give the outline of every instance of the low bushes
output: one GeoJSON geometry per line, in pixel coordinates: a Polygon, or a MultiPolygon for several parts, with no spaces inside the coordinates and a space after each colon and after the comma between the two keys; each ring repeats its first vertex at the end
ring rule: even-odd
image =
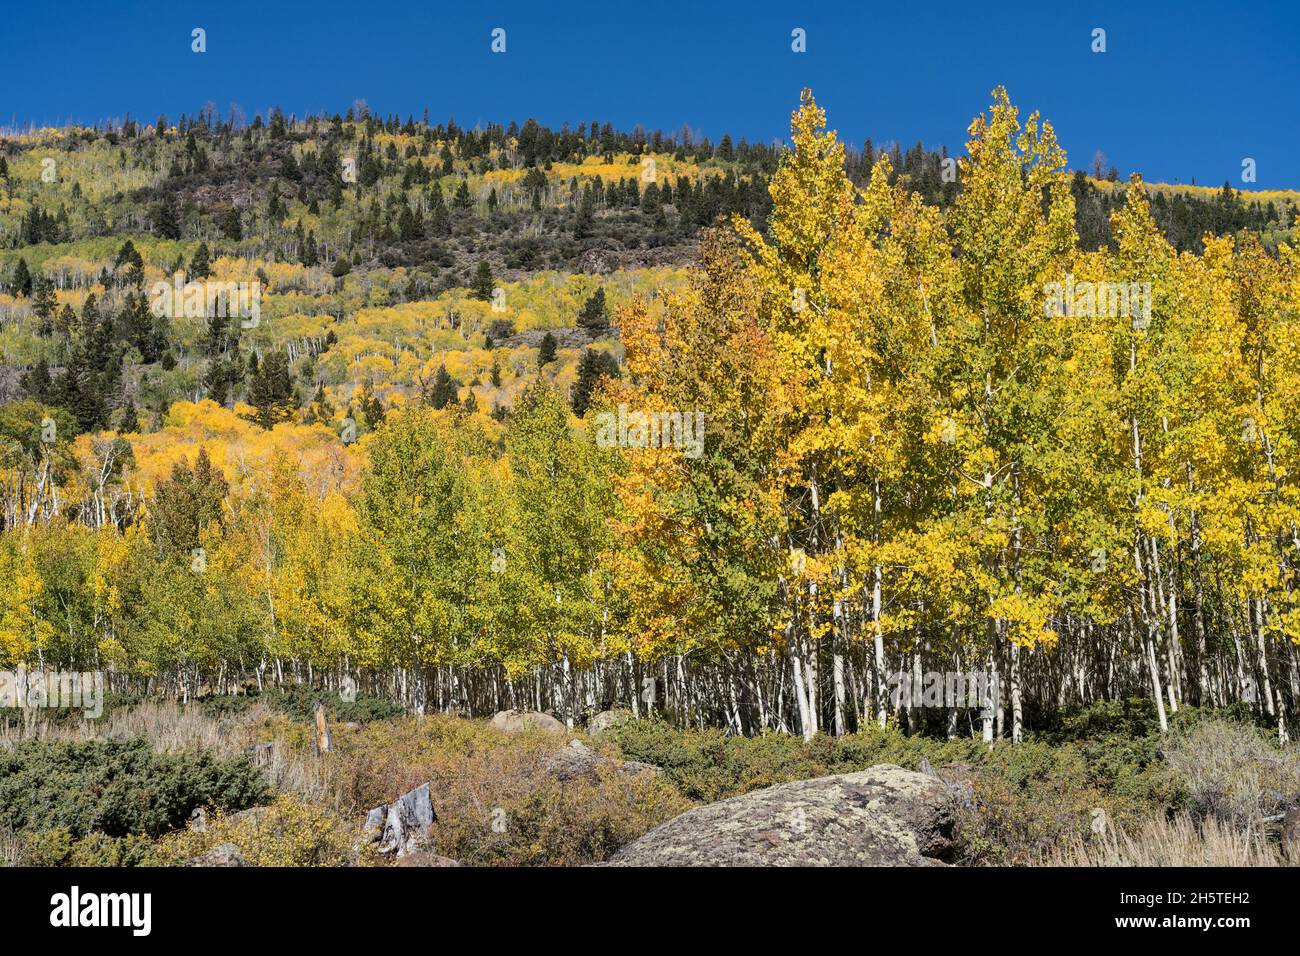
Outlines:
{"type": "Polygon", "coordinates": [[[0,753],[0,825],[18,833],[63,830],[73,842],[98,832],[110,837],[143,836],[155,837],[184,825],[192,811],[199,805],[238,811],[266,799],[267,787],[259,770],[242,757],[221,758],[205,751],[157,752],[142,738],[77,742],[29,740],[0,753]]]}
{"type": "MultiPolygon", "coordinates": [[[[434,828],[434,851],[472,865],[569,865],[604,860],[620,846],[691,806],[668,782],[653,774],[623,774],[610,761],[586,776],[561,782],[551,768],[552,756],[566,739],[539,731],[506,734],[483,722],[436,715],[366,725],[353,733],[340,736],[328,761],[338,789],[338,804],[354,816],[429,781],[438,820],[434,828]]],[[[595,742],[594,747],[616,757],[615,748],[595,742]]]]}
{"type": "Polygon", "coordinates": [[[282,795],[269,805],[234,815],[219,812],[210,817],[201,829],[191,828],[167,835],[157,845],[152,861],[161,865],[183,864],[222,844],[232,844],[238,848],[245,866],[336,866],[365,861],[363,852],[353,850],[356,829],[340,816],[326,809],[282,795]]]}

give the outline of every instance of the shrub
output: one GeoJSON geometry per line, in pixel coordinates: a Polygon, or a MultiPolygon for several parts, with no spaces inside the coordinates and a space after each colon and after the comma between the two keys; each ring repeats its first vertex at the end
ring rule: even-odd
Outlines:
{"type": "Polygon", "coordinates": [[[367,854],[352,851],[357,835],[341,816],[331,811],[282,795],[269,805],[234,815],[219,813],[208,819],[202,829],[189,828],[166,836],[156,845],[155,858],[160,865],[179,865],[219,845],[230,843],[238,847],[247,866],[339,866],[368,861],[367,854]]]}
{"type": "MultiPolygon", "coordinates": [[[[336,806],[358,819],[368,810],[428,781],[437,818],[433,850],[471,865],[573,865],[606,859],[619,847],[691,806],[668,782],[653,774],[623,774],[612,761],[590,776],[561,781],[551,768],[551,757],[565,741],[537,730],[507,735],[484,723],[440,715],[367,725],[336,740],[336,752],[325,761],[337,787],[336,806]]],[[[612,758],[618,754],[612,746],[595,740],[593,748],[612,758]]]]}
{"type": "Polygon", "coordinates": [[[204,751],[156,753],[143,738],[74,742],[31,740],[0,754],[0,827],[31,832],[64,828],[74,841],[99,831],[113,838],[134,835],[156,836],[183,825],[196,807],[207,806],[238,811],[264,799],[268,790],[259,770],[242,757],[218,758],[204,751]]]}
{"type": "Polygon", "coordinates": [[[1164,751],[1170,769],[1185,790],[1185,804],[1194,819],[1214,818],[1240,826],[1248,825],[1260,817],[1300,803],[1300,749],[1294,746],[1283,748],[1272,743],[1262,730],[1248,724],[1210,718],[1197,721],[1172,732],[1164,751]]]}
{"type": "Polygon", "coordinates": [[[20,836],[18,864],[28,866],[120,867],[154,865],[153,842],[147,837],[140,834],[114,838],[98,832],[76,839],[65,827],[50,829],[20,836]]]}
{"type": "Polygon", "coordinates": [[[355,701],[349,702],[342,700],[338,693],[315,689],[305,685],[288,685],[268,689],[259,698],[272,708],[279,710],[296,720],[307,720],[311,718],[316,701],[323,703],[327,717],[331,720],[347,722],[361,722],[393,719],[401,716],[406,709],[399,703],[386,698],[358,694],[355,701]]]}

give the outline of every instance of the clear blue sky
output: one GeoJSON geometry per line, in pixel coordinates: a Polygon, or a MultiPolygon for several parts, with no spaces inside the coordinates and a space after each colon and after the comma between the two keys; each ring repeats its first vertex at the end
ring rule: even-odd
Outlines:
{"type": "Polygon", "coordinates": [[[278,103],[286,112],[341,111],[358,98],[378,112],[453,117],[463,125],[535,117],[547,125],[605,119],[622,128],[675,129],[684,124],[715,139],[724,131],[753,140],[784,138],[801,86],[810,85],[845,140],[960,145],[971,117],[987,106],[992,87],[1005,83],[1015,103],[1052,119],[1075,167],[1087,167],[1098,149],[1124,174],[1139,169],[1148,179],[1239,186],[1243,157],[1257,160],[1257,188],[1300,188],[1300,1],[1246,4],[1172,3],[937,2],[933,0],[822,2],[606,0],[602,3],[350,0],[117,3],[36,0],[6,4],[0,40],[0,124],[87,122],[128,114],[143,120],[194,112],[211,100],[223,114],[236,102],[249,117],[278,103]],[[505,28],[507,53],[490,52],[490,31],[505,28]],[[207,53],[191,53],[193,27],[206,29],[207,53]],[[791,30],[807,30],[807,53],[791,52],[791,30]],[[1090,52],[1094,27],[1106,29],[1107,53],[1090,52]]]}

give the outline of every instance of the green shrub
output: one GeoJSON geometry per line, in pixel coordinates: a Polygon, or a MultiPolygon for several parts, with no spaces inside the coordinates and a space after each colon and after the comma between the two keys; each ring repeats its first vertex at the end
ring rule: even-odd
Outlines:
{"type": "Polygon", "coordinates": [[[194,808],[202,806],[239,811],[266,798],[268,789],[259,770],[243,757],[219,758],[205,751],[155,752],[144,739],[69,742],[38,740],[23,742],[0,754],[0,827],[29,832],[64,828],[74,841],[99,832],[111,837],[134,835],[156,836],[184,825],[194,808]]]}
{"type": "Polygon", "coordinates": [[[235,844],[247,866],[339,866],[353,862],[353,857],[367,857],[364,853],[354,853],[351,849],[358,836],[342,817],[332,811],[281,795],[270,805],[240,815],[214,814],[201,830],[190,828],[167,835],[156,846],[154,858],[161,865],[179,865],[221,844],[235,844]]]}
{"type": "Polygon", "coordinates": [[[270,688],[261,694],[252,697],[298,721],[311,719],[316,701],[323,703],[327,717],[331,720],[347,722],[363,722],[394,719],[403,715],[406,709],[399,703],[387,698],[358,694],[355,701],[348,702],[343,700],[338,693],[321,690],[302,685],[289,685],[270,688]]]}
{"type": "Polygon", "coordinates": [[[154,843],[147,836],[131,835],[123,837],[111,837],[99,832],[77,839],[64,827],[23,835],[18,864],[26,866],[122,867],[154,865],[154,843]]]}

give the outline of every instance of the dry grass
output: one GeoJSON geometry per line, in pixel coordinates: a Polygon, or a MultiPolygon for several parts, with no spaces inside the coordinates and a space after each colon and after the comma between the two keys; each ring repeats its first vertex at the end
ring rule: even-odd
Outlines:
{"type": "Polygon", "coordinates": [[[1279,849],[1258,827],[1240,829],[1211,817],[1198,821],[1185,812],[1171,820],[1160,818],[1143,823],[1132,832],[1109,830],[1103,835],[1087,840],[1074,840],[1045,855],[1038,864],[1047,866],[1208,867],[1277,867],[1289,864],[1279,849]]]}
{"type": "Polygon", "coordinates": [[[195,705],[181,706],[173,702],[149,701],[132,707],[117,708],[94,720],[52,720],[42,717],[25,720],[6,720],[0,723],[0,742],[16,743],[28,739],[80,741],[114,738],[144,737],[157,751],[168,752],[190,749],[206,749],[223,756],[235,754],[262,737],[263,729],[275,720],[273,714],[256,705],[236,716],[214,718],[195,705]]]}
{"type": "Polygon", "coordinates": [[[1187,790],[1187,810],[1197,819],[1213,818],[1242,830],[1249,827],[1261,817],[1277,813],[1300,796],[1300,746],[1278,747],[1256,728],[1249,725],[1218,720],[1205,720],[1172,735],[1165,749],[1165,758],[1170,769],[1187,790]]]}

